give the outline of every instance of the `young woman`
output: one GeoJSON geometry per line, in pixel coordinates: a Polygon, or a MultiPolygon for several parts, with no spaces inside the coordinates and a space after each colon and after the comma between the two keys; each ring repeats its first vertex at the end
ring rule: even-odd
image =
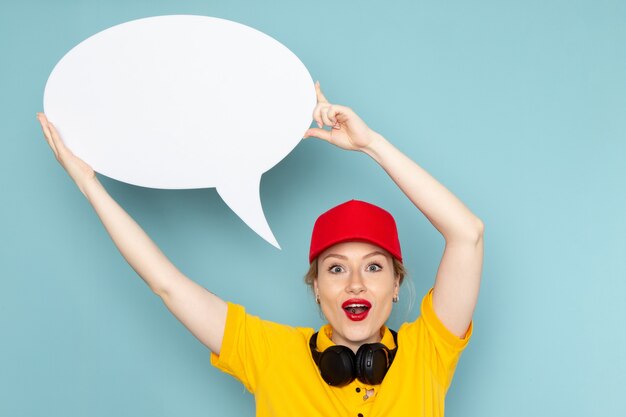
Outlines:
{"type": "Polygon", "coordinates": [[[461,353],[471,336],[472,316],[478,297],[483,255],[483,224],[464,204],[425,171],[370,128],[349,108],[329,103],[316,83],[318,101],[313,117],[319,127],[307,130],[305,137],[317,137],[344,149],[364,152],[374,159],[445,238],[445,248],[432,290],[423,298],[420,317],[414,322],[403,324],[396,334],[385,326],[404,276],[401,251],[393,217],[382,208],[360,201],[350,201],[331,209],[319,217],[314,227],[309,255],[310,267],[306,277],[328,322],[322,329],[296,328],[265,321],[248,314],[242,306],[225,302],[181,273],[165,256],[128,214],[111,198],[98,180],[92,168],[66,148],[54,127],[43,114],[37,114],[46,139],[57,159],[92,205],[122,255],[174,315],[212,352],[211,361],[215,366],[239,379],[255,395],[257,416],[443,416],[445,396],[461,353]]]}

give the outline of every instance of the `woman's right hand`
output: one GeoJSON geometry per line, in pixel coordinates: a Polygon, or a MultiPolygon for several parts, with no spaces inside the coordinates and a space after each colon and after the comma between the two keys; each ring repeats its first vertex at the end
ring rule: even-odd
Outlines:
{"type": "Polygon", "coordinates": [[[169,260],[130,215],[110,196],[99,182],[92,167],[76,156],[66,147],[56,130],[43,113],[38,113],[37,118],[41,124],[44,135],[59,162],[87,197],[119,251],[129,264],[155,293],[159,295],[170,311],[204,344],[216,354],[220,353],[228,309],[225,302],[181,273],[169,260]]]}
{"type": "Polygon", "coordinates": [[[55,155],[58,161],[82,191],[82,186],[87,182],[95,178],[95,173],[92,167],[76,156],[66,147],[54,126],[47,118],[44,113],[37,113],[37,117],[41,125],[44,136],[55,155]]]}

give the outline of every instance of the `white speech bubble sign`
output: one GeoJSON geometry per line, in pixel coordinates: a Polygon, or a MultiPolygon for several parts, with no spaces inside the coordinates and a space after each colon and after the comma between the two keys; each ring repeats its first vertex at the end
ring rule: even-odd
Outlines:
{"type": "Polygon", "coordinates": [[[93,35],[69,51],[57,64],[50,75],[44,91],[44,111],[57,128],[69,148],[101,174],[131,184],[158,189],[180,189],[215,188],[226,203],[250,228],[275,247],[280,248],[265,218],[260,199],[260,179],[262,174],[272,168],[296,146],[309,126],[316,99],[313,81],[304,64],[286,47],[266,34],[239,23],[213,17],[189,15],[172,15],[145,18],[120,24],[93,35]]]}

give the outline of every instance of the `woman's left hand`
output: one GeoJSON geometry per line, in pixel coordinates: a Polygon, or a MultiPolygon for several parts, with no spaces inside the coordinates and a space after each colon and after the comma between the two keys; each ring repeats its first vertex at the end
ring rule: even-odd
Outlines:
{"type": "Polygon", "coordinates": [[[329,103],[321,91],[319,81],[315,85],[317,96],[317,104],[313,113],[313,119],[317,122],[318,128],[309,128],[303,137],[316,137],[327,141],[343,149],[364,151],[375,140],[376,135],[352,109],[344,106],[329,103]],[[322,128],[324,125],[332,128],[329,131],[322,128]]]}

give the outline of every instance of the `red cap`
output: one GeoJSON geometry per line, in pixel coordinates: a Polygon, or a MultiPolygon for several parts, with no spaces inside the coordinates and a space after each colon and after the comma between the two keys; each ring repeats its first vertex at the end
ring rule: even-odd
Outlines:
{"type": "Polygon", "coordinates": [[[386,250],[395,258],[402,262],[402,255],[395,221],[391,214],[382,208],[366,202],[355,200],[350,200],[331,209],[319,216],[315,223],[312,234],[309,257],[310,263],[324,250],[335,244],[352,240],[369,242],[386,250]]]}

